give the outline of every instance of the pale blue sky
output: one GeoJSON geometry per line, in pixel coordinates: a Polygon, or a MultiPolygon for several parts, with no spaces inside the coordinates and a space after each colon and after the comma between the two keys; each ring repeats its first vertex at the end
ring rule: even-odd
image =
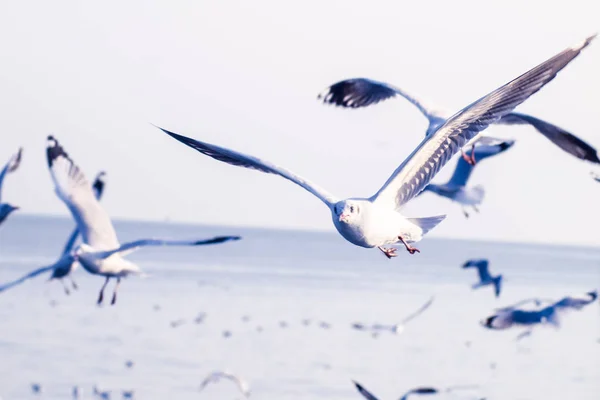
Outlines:
{"type": "MultiPolygon", "coordinates": [[[[388,81],[454,110],[459,109],[558,52],[600,29],[598,3],[590,0],[561,2],[507,0],[487,2],[473,1],[398,2],[308,1],[294,3],[277,1],[79,2],[4,2],[0,7],[0,124],[3,131],[0,158],[3,162],[20,146],[26,147],[20,171],[6,180],[4,199],[22,207],[21,213],[67,214],[67,210],[54,194],[44,155],[46,135],[53,132],[91,179],[99,169],[106,169],[108,184],[103,203],[112,217],[136,219],[333,230],[328,210],[315,197],[283,179],[218,163],[180,144],[151,126],[151,122],[179,133],[226,146],[276,162],[316,182],[339,196],[371,196],[421,140],[427,121],[408,103],[398,100],[365,110],[342,110],[320,104],[315,97],[327,85],[344,78],[362,76],[388,81]]],[[[449,218],[431,233],[435,236],[600,245],[600,185],[588,176],[592,166],[564,154],[530,128],[493,128],[498,135],[518,139],[514,147],[499,157],[480,163],[470,183],[485,184],[487,196],[479,214],[466,221],[458,206],[431,194],[424,194],[405,210],[410,217],[449,213],[449,218]]],[[[600,101],[600,43],[594,43],[545,88],[518,109],[564,127],[600,148],[600,132],[597,121],[600,101]]],[[[433,181],[444,181],[454,169],[454,160],[433,181]]]]}

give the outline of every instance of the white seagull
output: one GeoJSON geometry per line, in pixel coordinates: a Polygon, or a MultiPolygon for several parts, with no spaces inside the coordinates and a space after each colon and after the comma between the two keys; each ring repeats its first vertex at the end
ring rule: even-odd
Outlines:
{"type": "MultiPolygon", "coordinates": [[[[583,296],[567,296],[551,304],[537,310],[527,310],[515,308],[516,305],[509,306],[501,309],[497,309],[496,313],[486,318],[480,322],[483,327],[493,330],[503,330],[515,327],[527,327],[529,331],[535,326],[544,325],[550,325],[556,328],[560,327],[559,316],[572,310],[579,310],[592,303],[598,298],[597,290],[585,293],[583,296]]],[[[538,304],[548,301],[543,299],[529,299],[518,304],[534,301],[538,304]]],[[[531,332],[526,331],[525,334],[529,335],[531,332]]],[[[526,335],[521,334],[517,339],[526,335]]]]}
{"type": "Polygon", "coordinates": [[[396,169],[384,185],[371,198],[351,198],[340,200],[322,188],[286,169],[264,160],[232,150],[177,134],[160,128],[164,132],[177,140],[214,159],[234,165],[280,176],[304,188],[322,201],[330,210],[334,226],[344,238],[355,245],[367,248],[377,247],[389,258],[396,256],[396,248],[384,246],[402,243],[411,254],[420,251],[409,244],[422,240],[423,236],[443,220],[446,216],[437,216],[422,218],[406,218],[398,211],[422,190],[438,172],[463,146],[491,124],[506,115],[549,82],[591,42],[591,37],[577,45],[567,49],[517,78],[466,107],[448,119],[432,133],[428,135],[406,160],[396,169]]]}
{"type": "MultiPolygon", "coordinates": [[[[464,386],[458,386],[441,389],[430,387],[420,387],[412,389],[407,392],[403,394],[400,400],[406,400],[414,395],[433,395],[438,394],[444,392],[448,393],[457,390],[475,389],[479,387],[475,385],[466,385],[464,386]]],[[[362,396],[368,400],[380,400],[376,397],[363,386],[359,383],[355,381],[352,381],[359,392],[362,396]]]]}
{"type": "Polygon", "coordinates": [[[19,148],[18,152],[11,157],[7,163],[0,172],[0,225],[13,211],[18,210],[19,207],[6,203],[2,203],[1,198],[2,190],[2,186],[6,175],[10,173],[15,171],[19,166],[21,161],[22,155],[22,148],[19,148]]]}
{"type": "Polygon", "coordinates": [[[478,272],[479,282],[473,284],[472,288],[476,289],[480,288],[484,286],[493,285],[494,287],[496,297],[499,297],[501,290],[501,285],[503,277],[502,275],[492,276],[489,271],[489,261],[486,259],[473,259],[469,260],[463,264],[462,268],[476,268],[478,272]]]}
{"type": "Polygon", "coordinates": [[[102,304],[104,290],[110,279],[114,277],[117,281],[111,303],[115,305],[118,287],[122,278],[132,274],[141,276],[142,272],[137,265],[127,260],[123,256],[144,246],[162,246],[169,245],[192,246],[221,243],[231,240],[239,240],[240,236],[224,236],[203,240],[178,240],[142,239],[120,245],[117,236],[109,216],[101,206],[94,194],[92,187],[81,170],[71,159],[54,137],[49,136],[47,146],[47,158],[50,171],[55,187],[56,194],[66,204],[75,220],[83,242],[73,252],[74,257],[89,273],[106,277],[105,282],[100,291],[97,304],[102,304]]]}
{"type": "MultiPolygon", "coordinates": [[[[49,266],[42,267],[31,272],[16,280],[0,286],[0,293],[48,271],[52,271],[49,280],[59,279],[63,285],[65,293],[69,296],[70,292],[63,279],[69,277],[71,281],[73,289],[77,289],[77,286],[73,279],[71,274],[76,268],[78,264],[72,252],[79,234],[77,226],[69,237],[64,247],[60,257],[55,263],[49,266]]],[[[92,187],[95,195],[98,200],[101,198],[105,184],[104,177],[106,172],[100,172],[97,176],[92,187]]]]}
{"type": "Polygon", "coordinates": [[[402,319],[402,321],[396,324],[391,325],[379,324],[378,323],[371,325],[371,326],[359,323],[355,323],[351,326],[358,330],[370,330],[374,336],[379,334],[379,332],[384,331],[388,331],[394,334],[400,334],[404,331],[406,324],[421,314],[430,307],[434,299],[434,295],[430,299],[415,311],[409,315],[402,319]]]}
{"type": "MultiPolygon", "coordinates": [[[[469,206],[479,213],[478,206],[482,203],[485,193],[484,189],[481,185],[473,186],[466,186],[469,178],[475,166],[471,163],[467,162],[464,158],[459,158],[454,172],[449,181],[443,184],[437,184],[431,183],[424,188],[420,195],[428,191],[432,192],[440,196],[445,197],[461,205],[466,218],[470,217],[465,207],[469,206]]],[[[488,145],[480,145],[475,148],[473,155],[478,161],[501,153],[512,147],[514,140],[506,141],[496,140],[488,145]]]]}
{"type": "Polygon", "coordinates": [[[249,385],[244,379],[226,371],[216,371],[209,374],[203,381],[200,386],[199,390],[202,391],[208,384],[213,383],[218,383],[222,379],[226,379],[231,381],[235,383],[242,394],[247,398],[251,394],[249,385]]]}
{"type": "MultiPolygon", "coordinates": [[[[429,124],[425,135],[431,135],[438,130],[452,114],[446,110],[431,104],[395,86],[379,81],[363,78],[352,78],[335,83],[318,95],[318,99],[322,99],[324,103],[332,104],[348,108],[355,108],[366,107],[397,96],[401,96],[417,107],[428,120],[429,124]]],[[[541,134],[564,151],[580,159],[600,164],[596,149],[576,136],[559,127],[529,115],[514,112],[506,114],[494,122],[495,124],[508,125],[531,125],[541,134]]],[[[470,157],[462,153],[464,159],[471,164],[476,164],[472,152],[470,157]]],[[[474,144],[482,136],[480,135],[469,143],[474,144]]],[[[589,42],[594,36],[587,39],[589,42]]]]}

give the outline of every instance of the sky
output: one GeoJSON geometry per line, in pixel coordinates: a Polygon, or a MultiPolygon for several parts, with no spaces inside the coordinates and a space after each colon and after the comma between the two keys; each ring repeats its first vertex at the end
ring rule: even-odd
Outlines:
{"type": "MultiPolygon", "coordinates": [[[[562,2],[508,0],[498,1],[361,2],[355,1],[223,1],[3,2],[0,6],[0,159],[2,163],[22,145],[24,150],[22,167],[4,182],[3,200],[20,206],[23,214],[68,215],[68,211],[54,193],[45,158],[45,137],[52,133],[91,179],[100,170],[107,171],[107,185],[102,203],[113,218],[304,229],[334,230],[328,209],[311,194],[281,178],[219,163],[175,141],[150,124],[272,161],[316,182],[339,197],[370,197],[423,138],[427,123],[415,107],[399,99],[361,110],[347,110],[321,104],[315,97],[327,86],[344,78],[367,77],[390,82],[454,112],[600,29],[599,2],[577,0],[562,2]]],[[[403,214],[413,217],[449,214],[430,236],[600,246],[600,185],[589,176],[593,166],[567,155],[529,127],[492,127],[486,132],[518,141],[510,150],[477,166],[469,183],[485,185],[486,197],[479,213],[466,220],[458,206],[429,192],[409,204],[403,214]]],[[[554,80],[517,109],[555,123],[600,148],[600,130],[597,123],[600,100],[600,40],[595,41],[554,80]]],[[[432,181],[443,182],[453,173],[454,159],[432,181]]]]}

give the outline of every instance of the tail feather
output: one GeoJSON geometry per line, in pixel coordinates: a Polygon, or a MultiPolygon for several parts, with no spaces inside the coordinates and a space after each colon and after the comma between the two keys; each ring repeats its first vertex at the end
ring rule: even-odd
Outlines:
{"type": "Polygon", "coordinates": [[[407,218],[410,222],[418,226],[422,229],[422,235],[426,234],[435,227],[442,221],[446,218],[446,215],[439,215],[437,216],[428,217],[420,218],[407,218]]]}

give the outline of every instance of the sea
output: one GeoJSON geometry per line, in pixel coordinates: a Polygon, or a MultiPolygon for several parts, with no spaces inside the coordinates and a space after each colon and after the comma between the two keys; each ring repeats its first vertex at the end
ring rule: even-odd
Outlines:
{"type": "MultiPolygon", "coordinates": [[[[0,293],[0,399],[72,399],[73,387],[79,388],[79,399],[95,399],[93,388],[110,392],[110,399],[123,399],[123,391],[133,391],[134,399],[240,399],[244,397],[230,380],[209,384],[200,392],[201,381],[213,371],[229,371],[248,382],[251,399],[272,400],[303,399],[362,400],[352,381],[357,381],[381,400],[396,399],[412,388],[426,386],[440,389],[441,394],[426,398],[529,400],[600,399],[600,307],[597,303],[563,316],[560,328],[541,326],[521,340],[514,340],[523,330],[490,331],[479,322],[502,306],[533,297],[557,299],[567,295],[579,295],[600,287],[600,248],[441,239],[429,237],[416,245],[422,253],[413,255],[403,251],[390,261],[377,250],[358,248],[344,241],[337,233],[124,221],[114,221],[121,242],[148,237],[199,239],[220,235],[241,235],[243,240],[213,246],[145,248],[127,256],[148,275],[123,280],[116,305],[97,306],[96,300],[104,279],[77,268],[73,276],[79,288],[66,295],[61,284],[43,275],[0,293]],[[489,258],[491,272],[504,274],[502,294],[496,299],[491,286],[473,290],[477,271],[461,269],[462,263],[471,258],[489,258]],[[377,336],[352,328],[353,323],[394,325],[433,297],[433,304],[419,316],[407,323],[402,333],[383,332],[377,336]],[[40,385],[36,394],[31,385],[40,385]]],[[[0,227],[0,282],[8,281],[57,260],[74,223],[68,218],[14,215],[0,227]]],[[[104,298],[110,299],[115,282],[110,282],[104,298]]]]}

